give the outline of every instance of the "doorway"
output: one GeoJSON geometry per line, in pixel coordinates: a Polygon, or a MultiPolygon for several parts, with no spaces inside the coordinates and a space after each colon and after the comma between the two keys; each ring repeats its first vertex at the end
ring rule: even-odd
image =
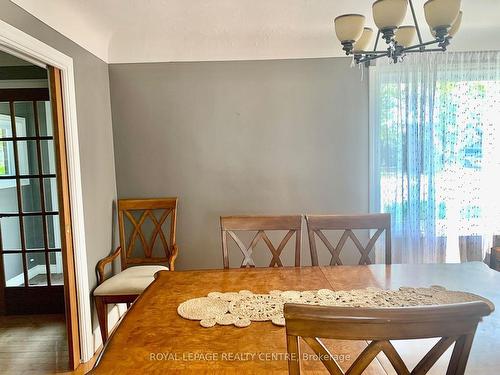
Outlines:
{"type": "MultiPolygon", "coordinates": [[[[54,364],[55,368],[61,368],[61,358],[66,358],[67,369],[73,368],[79,363],[78,325],[75,332],[74,316],[68,306],[77,304],[68,291],[68,284],[74,284],[74,268],[72,264],[71,223],[69,216],[69,200],[62,109],[61,80],[60,72],[53,67],[42,68],[4,52],[0,52],[0,316],[0,327],[14,335],[33,330],[32,324],[36,322],[35,327],[43,325],[42,333],[36,337],[38,341],[47,332],[48,338],[53,340],[54,328],[66,320],[66,329],[58,331],[57,344],[52,347],[55,351],[44,351],[46,362],[54,364]],[[10,330],[12,322],[32,322],[20,330],[10,330]],[[20,318],[28,315],[33,318],[20,318]]],[[[26,350],[30,352],[30,340],[19,336],[26,344],[26,350]]],[[[9,362],[16,358],[15,354],[5,357],[8,370],[9,362]]],[[[36,352],[36,342],[32,350],[36,352]]]]}
{"type": "MultiPolygon", "coordinates": [[[[10,80],[10,88],[0,88],[0,252],[3,264],[4,310],[6,314],[27,314],[64,313],[64,301],[63,278],[59,216],[52,115],[47,75],[47,70],[30,65],[18,67],[16,80],[10,80]],[[48,87],[28,88],[11,88],[21,84],[13,81],[25,82],[24,86],[29,86],[26,81],[33,76],[42,77],[31,81],[31,85],[41,85],[45,83],[48,87]]],[[[11,78],[8,73],[11,67],[0,67],[4,78],[11,78]]],[[[5,54],[0,53],[0,62],[5,54]]]]}

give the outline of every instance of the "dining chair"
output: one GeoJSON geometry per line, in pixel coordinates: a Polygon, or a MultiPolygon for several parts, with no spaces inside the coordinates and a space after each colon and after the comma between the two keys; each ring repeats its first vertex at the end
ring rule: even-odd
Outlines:
{"type": "Polygon", "coordinates": [[[460,375],[464,374],[475,331],[479,322],[493,311],[494,306],[482,301],[469,302],[445,305],[395,308],[361,308],[290,304],[285,304],[284,309],[288,355],[289,374],[300,374],[300,361],[299,336],[311,348],[324,365],[330,374],[343,375],[361,375],[379,353],[383,352],[399,375],[422,375],[427,373],[449,347],[455,343],[446,375],[460,375]],[[371,341],[354,361],[348,370],[344,372],[335,358],[320,338],[327,339],[371,341]],[[390,340],[409,340],[438,338],[440,339],[418,363],[414,369],[410,371],[390,340]]]}
{"type": "Polygon", "coordinates": [[[107,304],[125,303],[129,306],[153,280],[156,272],[164,270],[174,270],[174,265],[178,252],[175,236],[176,229],[177,198],[162,198],[158,199],[122,199],[118,201],[118,216],[120,245],[113,254],[97,262],[98,285],[93,292],[103,344],[108,338],[107,309],[107,304]],[[121,254],[121,272],[106,279],[105,267],[113,262],[121,254]]]}
{"type": "Polygon", "coordinates": [[[493,269],[497,271],[500,271],[500,247],[494,247],[491,249],[490,258],[490,267],[493,269]]]}
{"type": "Polygon", "coordinates": [[[370,253],[374,248],[374,245],[385,230],[385,264],[391,264],[391,219],[390,214],[383,214],[343,215],[306,215],[306,221],[307,225],[312,265],[318,266],[318,257],[315,237],[318,236],[331,254],[330,265],[342,265],[340,254],[349,237],[361,254],[359,264],[371,264],[370,253]],[[356,229],[377,230],[369,240],[366,246],[363,246],[353,230],[358,230],[356,229]],[[324,234],[325,230],[339,230],[344,231],[335,248],[324,234]]]}
{"type": "Polygon", "coordinates": [[[461,263],[483,261],[483,235],[464,235],[458,237],[458,243],[460,259],[461,263]]]}
{"type": "Polygon", "coordinates": [[[243,255],[243,259],[240,268],[255,267],[255,263],[252,257],[253,252],[258,242],[262,239],[272,254],[272,258],[269,267],[284,267],[280,257],[285,247],[293,235],[295,235],[295,266],[299,268],[300,264],[302,221],[302,215],[290,215],[286,216],[231,216],[221,217],[220,220],[224,269],[229,269],[228,235],[235,242],[243,255]],[[267,235],[266,231],[288,231],[276,248],[267,235]],[[248,246],[235,234],[242,231],[247,232],[251,231],[256,233],[248,246]]]}

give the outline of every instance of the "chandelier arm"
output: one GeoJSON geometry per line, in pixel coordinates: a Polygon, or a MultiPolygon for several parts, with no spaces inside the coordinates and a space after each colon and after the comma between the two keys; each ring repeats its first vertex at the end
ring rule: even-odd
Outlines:
{"type": "Polygon", "coordinates": [[[419,27],[416,15],[413,4],[412,0],[408,0],[409,2],[412,15],[413,19],[416,29],[419,42],[419,44],[423,44],[423,40],[421,34],[420,27],[419,27]]]}
{"type": "Polygon", "coordinates": [[[378,51],[374,50],[375,51],[362,51],[364,52],[360,55],[371,55],[378,54],[376,55],[382,54],[386,54],[388,53],[387,50],[378,51]]]}
{"type": "Polygon", "coordinates": [[[358,59],[358,64],[361,63],[365,63],[379,58],[388,56],[390,55],[386,52],[385,54],[375,55],[367,56],[359,60],[358,59]]]}
{"type": "Polygon", "coordinates": [[[419,51],[426,51],[425,47],[431,45],[439,43],[441,43],[437,40],[432,40],[434,41],[430,41],[423,43],[419,44],[404,48],[403,51],[404,52],[405,52],[419,48],[419,51]]]}
{"type": "MultiPolygon", "coordinates": [[[[425,52],[443,52],[443,49],[441,48],[434,48],[430,49],[426,49],[425,52]]],[[[422,52],[419,50],[409,50],[404,52],[411,53],[422,52]]]]}

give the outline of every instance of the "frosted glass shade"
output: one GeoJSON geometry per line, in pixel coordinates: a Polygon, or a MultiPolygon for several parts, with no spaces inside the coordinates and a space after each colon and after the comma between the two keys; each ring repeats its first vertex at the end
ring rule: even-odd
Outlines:
{"type": "Polygon", "coordinates": [[[407,12],[408,2],[407,0],[378,0],[373,3],[372,8],[373,15],[376,26],[381,30],[391,28],[391,29],[399,27],[403,21],[407,12]]]}
{"type": "Polygon", "coordinates": [[[456,34],[460,27],[462,19],[463,12],[461,11],[460,11],[457,17],[454,22],[453,22],[449,31],[449,36],[452,37],[456,34]]]}
{"type": "Polygon", "coordinates": [[[363,30],[362,34],[358,41],[354,44],[353,50],[356,52],[357,51],[367,51],[369,45],[373,35],[373,29],[365,27],[363,30]]]}
{"type": "Polygon", "coordinates": [[[415,26],[402,26],[397,29],[394,40],[400,45],[407,47],[413,45],[415,38],[416,34],[416,30],[415,26]]]}
{"type": "Polygon", "coordinates": [[[442,27],[449,28],[453,23],[457,17],[460,10],[461,0],[428,0],[424,5],[424,11],[426,20],[431,29],[435,30],[434,29],[442,27]]]}
{"type": "Polygon", "coordinates": [[[358,14],[347,14],[336,17],[334,21],[336,34],[338,38],[341,42],[345,42],[349,41],[354,42],[358,40],[362,35],[363,29],[365,22],[365,16],[358,14]]]}

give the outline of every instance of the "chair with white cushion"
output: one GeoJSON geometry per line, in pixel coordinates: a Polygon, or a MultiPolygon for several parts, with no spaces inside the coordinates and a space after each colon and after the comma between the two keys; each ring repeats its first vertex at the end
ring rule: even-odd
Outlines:
{"type": "Polygon", "coordinates": [[[178,253],[175,239],[176,223],[177,198],[164,198],[160,199],[123,199],[118,201],[118,217],[120,237],[120,245],[114,253],[98,262],[97,266],[98,280],[98,286],[93,292],[103,343],[108,339],[107,315],[107,304],[125,303],[129,305],[153,282],[155,274],[160,271],[174,270],[174,263],[178,253]],[[121,272],[113,276],[106,278],[105,267],[113,262],[121,254],[121,272]]]}

